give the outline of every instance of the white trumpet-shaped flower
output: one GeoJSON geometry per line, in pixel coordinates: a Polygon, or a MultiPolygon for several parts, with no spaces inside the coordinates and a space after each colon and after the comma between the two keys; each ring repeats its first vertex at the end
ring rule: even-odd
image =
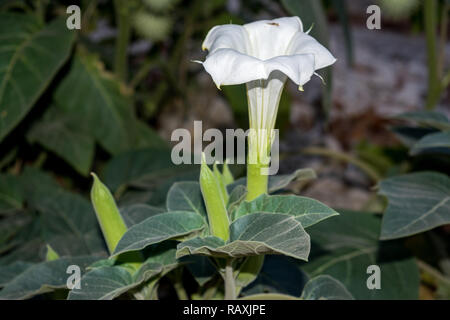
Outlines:
{"type": "Polygon", "coordinates": [[[249,107],[250,129],[255,129],[256,134],[250,133],[249,139],[250,155],[257,153],[258,159],[265,158],[270,151],[272,131],[274,127],[280,98],[285,81],[289,78],[298,85],[301,91],[304,84],[310,80],[315,71],[333,64],[336,60],[328,50],[305,32],[301,20],[297,17],[286,17],[272,20],[266,20],[258,21],[241,26],[232,24],[216,26],[209,31],[203,43],[202,48],[209,51],[206,60],[202,63],[205,69],[211,76],[217,87],[246,83],[249,107]]]}

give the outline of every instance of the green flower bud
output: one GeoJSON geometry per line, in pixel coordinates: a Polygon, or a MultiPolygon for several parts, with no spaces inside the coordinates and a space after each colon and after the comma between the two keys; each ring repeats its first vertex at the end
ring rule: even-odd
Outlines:
{"type": "Polygon", "coordinates": [[[94,207],[98,221],[107,244],[110,253],[113,253],[116,246],[123,235],[127,230],[125,223],[116,205],[114,198],[109,190],[99,179],[94,173],[90,173],[94,177],[94,182],[91,191],[91,201],[94,207]]]}
{"type": "Polygon", "coordinates": [[[208,216],[210,230],[212,234],[226,241],[229,237],[229,223],[228,214],[226,208],[226,203],[223,196],[223,192],[221,189],[220,184],[216,176],[206,163],[205,157],[203,153],[200,175],[200,184],[201,190],[206,207],[208,216]]]}
{"type": "Polygon", "coordinates": [[[222,176],[223,174],[223,180],[226,186],[234,182],[234,178],[228,166],[228,161],[227,159],[224,163],[223,167],[223,171],[222,176]]]}
{"type": "Polygon", "coordinates": [[[213,171],[219,185],[219,188],[223,199],[226,205],[228,202],[229,196],[227,191],[226,186],[223,175],[222,174],[219,170],[217,166],[217,161],[213,166],[213,171]]]}
{"type": "Polygon", "coordinates": [[[47,244],[46,249],[47,247],[46,257],[45,261],[51,261],[59,259],[60,257],[56,251],[54,251],[54,250],[51,246],[47,244]]]}

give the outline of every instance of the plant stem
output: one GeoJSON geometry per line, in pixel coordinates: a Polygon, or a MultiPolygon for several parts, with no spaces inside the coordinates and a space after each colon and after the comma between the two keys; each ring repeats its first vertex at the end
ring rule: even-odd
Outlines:
{"type": "Polygon", "coordinates": [[[174,287],[180,301],[181,300],[189,300],[188,295],[185,289],[184,288],[183,284],[179,281],[178,281],[174,283],[174,287]]]}
{"type": "Polygon", "coordinates": [[[437,28],[437,5],[436,0],[428,0],[424,2],[424,14],[425,28],[427,52],[428,70],[428,91],[426,104],[426,108],[430,110],[434,109],[435,105],[438,101],[440,94],[441,89],[438,74],[438,65],[437,46],[436,48],[437,40],[436,30],[437,28]]]}
{"type": "Polygon", "coordinates": [[[114,2],[117,24],[118,32],[116,40],[115,49],[115,53],[114,70],[118,78],[125,81],[127,77],[127,71],[128,67],[127,58],[127,51],[130,38],[130,34],[131,28],[129,18],[129,11],[127,7],[127,4],[123,5],[126,1],[116,0],[114,2]]]}
{"type": "Polygon", "coordinates": [[[380,175],[371,166],[349,154],[328,149],[319,147],[309,147],[302,150],[303,154],[318,155],[329,157],[338,160],[350,163],[356,166],[366,173],[375,183],[381,179],[380,175]]]}
{"type": "Polygon", "coordinates": [[[233,259],[228,259],[226,263],[225,270],[225,275],[224,279],[225,283],[225,300],[235,300],[236,298],[236,288],[234,276],[232,262],[233,264],[233,259]]]}
{"type": "Polygon", "coordinates": [[[247,201],[251,201],[261,195],[267,193],[268,187],[268,175],[261,175],[261,168],[267,168],[267,165],[257,164],[250,164],[250,162],[247,166],[247,190],[248,192],[246,198],[247,201]]]}
{"type": "Polygon", "coordinates": [[[183,285],[183,277],[182,279],[183,273],[183,268],[179,268],[175,270],[174,271],[172,278],[173,285],[179,299],[180,300],[188,300],[189,298],[187,293],[183,285]]]}

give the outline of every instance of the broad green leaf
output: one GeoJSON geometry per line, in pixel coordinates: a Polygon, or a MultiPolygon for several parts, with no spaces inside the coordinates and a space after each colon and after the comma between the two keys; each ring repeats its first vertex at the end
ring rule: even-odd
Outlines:
{"type": "Polygon", "coordinates": [[[165,240],[173,239],[188,235],[202,230],[205,226],[205,221],[203,217],[194,212],[182,211],[175,211],[159,214],[151,217],[129,228],[117,245],[114,254],[116,256],[124,252],[139,250],[153,244],[161,242],[165,240]]]}
{"type": "Polygon", "coordinates": [[[28,226],[32,223],[33,219],[33,214],[27,211],[18,211],[18,212],[0,219],[0,254],[7,251],[23,242],[24,239],[20,239],[20,233],[28,226]]]}
{"type": "Polygon", "coordinates": [[[267,195],[262,195],[251,202],[243,201],[234,214],[235,219],[245,215],[258,212],[277,213],[292,215],[300,222],[303,228],[306,228],[332,216],[338,215],[337,212],[320,202],[310,198],[293,195],[275,195],[271,196],[267,195]]]}
{"type": "Polygon", "coordinates": [[[165,148],[149,148],[144,150],[126,152],[114,157],[105,167],[103,180],[108,187],[112,192],[116,192],[120,188],[124,186],[129,186],[146,188],[153,185],[158,184],[177,172],[177,168],[171,160],[170,150],[165,148]]]}
{"type": "Polygon", "coordinates": [[[309,236],[304,230],[301,225],[294,217],[282,214],[260,213],[245,215],[233,222],[230,226],[230,240],[226,243],[219,238],[211,236],[203,238],[199,237],[189,240],[183,242],[178,245],[177,257],[193,254],[211,255],[218,257],[242,257],[266,254],[281,254],[293,257],[297,259],[307,260],[310,248],[310,241],[309,236]]]}
{"type": "Polygon", "coordinates": [[[339,281],[328,275],[320,275],[308,281],[303,290],[301,298],[305,300],[354,300],[353,296],[347,290],[343,284],[339,281]]]}
{"type": "Polygon", "coordinates": [[[391,128],[391,130],[400,141],[407,147],[412,148],[415,143],[427,135],[432,134],[438,132],[438,130],[426,127],[422,127],[400,126],[396,126],[391,128]]]}
{"type": "Polygon", "coordinates": [[[244,295],[251,295],[265,293],[272,293],[285,294],[298,297],[301,295],[303,287],[308,280],[306,274],[299,269],[295,260],[289,257],[274,255],[272,256],[265,256],[262,268],[254,282],[247,286],[242,293],[244,295]]]}
{"type": "Polygon", "coordinates": [[[17,261],[13,263],[5,266],[0,266],[0,288],[3,287],[10,282],[17,276],[24,272],[27,269],[33,265],[33,263],[20,261],[17,261]]]}
{"type": "Polygon", "coordinates": [[[299,169],[292,173],[287,175],[278,175],[269,177],[268,192],[271,193],[281,190],[288,186],[291,182],[296,181],[311,180],[317,178],[314,170],[310,168],[305,168],[303,169],[299,169]]]}
{"type": "Polygon", "coordinates": [[[67,288],[67,281],[71,274],[67,272],[67,268],[72,265],[80,267],[82,273],[87,266],[99,258],[91,256],[82,256],[80,257],[66,257],[56,260],[36,264],[28,268],[26,268],[24,272],[17,276],[4,287],[0,292],[0,299],[6,299],[10,300],[19,299],[26,299],[44,293],[53,291],[55,289],[67,288]]]}
{"type": "Polygon", "coordinates": [[[388,205],[384,214],[380,238],[385,240],[399,238],[408,236],[429,230],[438,226],[450,223],[450,178],[444,174],[433,172],[419,172],[392,177],[380,182],[380,194],[385,195],[388,199],[388,205]]]}
{"type": "Polygon", "coordinates": [[[199,285],[202,286],[207,282],[213,278],[217,273],[216,269],[212,263],[209,257],[204,256],[192,255],[182,257],[181,262],[185,264],[187,268],[199,285]]]}
{"type": "Polygon", "coordinates": [[[309,262],[300,264],[301,269],[312,278],[320,275],[327,274],[340,281],[356,299],[417,299],[419,288],[419,274],[417,265],[414,259],[399,241],[379,241],[380,220],[377,216],[363,212],[352,212],[339,210],[340,215],[334,219],[327,220],[315,225],[308,229],[312,240],[312,249],[309,262]],[[376,265],[380,267],[381,273],[381,289],[368,290],[367,283],[369,275],[366,268],[371,265],[376,265]]]}
{"type": "Polygon", "coordinates": [[[204,204],[202,194],[200,188],[200,184],[197,182],[176,182],[170,189],[167,195],[166,205],[168,211],[188,211],[195,212],[203,217],[207,218],[206,210],[204,204]]]}
{"type": "Polygon", "coordinates": [[[106,71],[97,57],[84,53],[79,53],[75,57],[69,73],[58,87],[55,94],[56,104],[74,119],[78,121],[80,130],[95,138],[98,143],[110,153],[115,154],[135,148],[154,146],[163,146],[164,144],[159,136],[149,129],[144,129],[135,116],[131,96],[115,77],[106,71]],[[142,142],[143,134],[147,136],[147,142],[142,142]]]}
{"type": "Polygon", "coordinates": [[[440,132],[429,134],[425,136],[415,143],[410,151],[411,155],[416,155],[423,152],[440,152],[450,154],[450,130],[445,132],[440,132]]]}
{"type": "MultiPolygon", "coordinates": [[[[84,275],[81,280],[81,289],[74,289],[69,293],[68,300],[110,300],[131,289],[134,285],[133,278],[128,269],[120,266],[113,266],[109,267],[98,267],[84,275]]],[[[155,273],[159,272],[159,264],[156,268],[155,273]]]]}
{"type": "Polygon", "coordinates": [[[68,114],[56,107],[52,106],[47,111],[41,120],[34,125],[28,133],[27,137],[30,142],[37,142],[63,159],[82,175],[87,176],[91,169],[95,147],[94,138],[82,131],[78,127],[78,121],[74,121],[70,114],[68,114]]]}
{"type": "Polygon", "coordinates": [[[150,256],[133,275],[129,270],[120,265],[109,265],[109,263],[96,267],[84,275],[81,280],[81,288],[71,290],[68,299],[73,300],[108,300],[113,299],[126,292],[136,288],[150,279],[156,277],[160,278],[179,265],[175,257],[176,248],[173,243],[167,244],[159,244],[149,249],[148,252],[150,256]]]}
{"type": "Polygon", "coordinates": [[[413,111],[400,114],[394,117],[396,119],[404,120],[412,122],[417,124],[421,126],[435,128],[441,130],[450,130],[450,122],[448,118],[444,114],[434,111],[429,111],[421,110],[419,111],[413,111]]]}
{"type": "Polygon", "coordinates": [[[0,215],[5,214],[12,213],[22,208],[23,204],[23,198],[19,179],[15,176],[10,175],[6,174],[0,174],[0,215]]]}
{"type": "Polygon", "coordinates": [[[227,210],[231,212],[233,211],[235,207],[239,206],[240,203],[245,200],[246,194],[247,194],[247,190],[245,186],[243,185],[238,185],[231,191],[229,199],[227,206],[227,210]]]}
{"type": "Polygon", "coordinates": [[[144,204],[136,204],[118,208],[127,226],[130,227],[141,222],[146,219],[150,217],[164,212],[164,209],[159,208],[144,204]]]}
{"type": "Polygon", "coordinates": [[[0,13],[0,39],[1,43],[0,62],[0,141],[23,119],[49,84],[57,72],[67,59],[70,53],[75,34],[66,27],[65,18],[58,19],[45,26],[41,26],[33,16],[11,13],[0,13]]]}
{"type": "Polygon", "coordinates": [[[72,193],[58,186],[54,180],[48,175],[35,169],[27,168],[21,177],[24,190],[24,194],[28,207],[36,210],[39,214],[39,223],[41,230],[41,238],[62,256],[67,255],[76,255],[93,254],[100,255],[105,253],[103,239],[99,233],[98,226],[93,209],[88,200],[77,194],[72,193]]]}

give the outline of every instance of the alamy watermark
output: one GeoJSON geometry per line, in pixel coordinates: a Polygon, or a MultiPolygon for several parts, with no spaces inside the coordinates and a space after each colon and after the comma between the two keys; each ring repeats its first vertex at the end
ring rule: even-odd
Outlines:
{"type": "Polygon", "coordinates": [[[279,133],[278,129],[267,130],[263,129],[249,129],[245,131],[242,129],[226,129],[225,134],[218,129],[212,128],[202,131],[202,121],[194,121],[194,137],[192,138],[190,131],[184,128],[175,129],[172,133],[170,141],[178,143],[172,148],[171,156],[172,162],[177,165],[184,164],[201,164],[202,151],[204,153],[207,164],[222,163],[226,160],[230,164],[262,164],[268,167],[261,169],[261,174],[266,175],[274,175],[278,172],[279,166],[279,133]],[[249,152],[246,152],[246,141],[251,140],[249,152]],[[203,142],[209,142],[204,149],[203,142]]]}

